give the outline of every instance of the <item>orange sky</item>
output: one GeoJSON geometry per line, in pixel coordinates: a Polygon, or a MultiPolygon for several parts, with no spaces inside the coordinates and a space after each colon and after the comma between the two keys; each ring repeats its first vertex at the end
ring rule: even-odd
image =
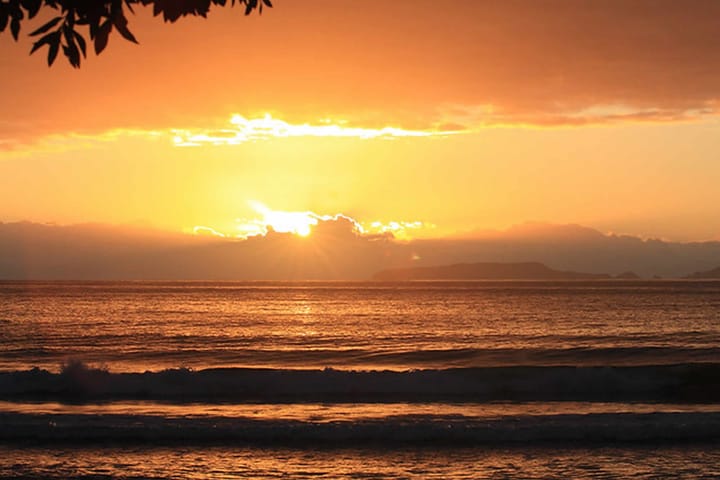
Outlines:
{"type": "Polygon", "coordinates": [[[412,235],[435,236],[511,225],[529,220],[585,224],[604,230],[680,240],[720,238],[718,108],[720,68],[720,3],[710,0],[574,1],[570,0],[438,1],[413,0],[385,2],[377,6],[355,0],[277,1],[262,15],[243,16],[240,9],[214,9],[208,19],[189,18],[168,26],[141,9],[129,22],[141,45],[132,45],[113,33],[107,50],[75,71],[61,61],[48,70],[43,52],[29,56],[28,25],[17,44],[5,33],[0,36],[0,105],[0,221],[144,223],[175,231],[202,225],[224,232],[237,232],[238,224],[258,218],[252,200],[276,210],[315,212],[320,215],[344,213],[363,223],[424,222],[412,235]]]}

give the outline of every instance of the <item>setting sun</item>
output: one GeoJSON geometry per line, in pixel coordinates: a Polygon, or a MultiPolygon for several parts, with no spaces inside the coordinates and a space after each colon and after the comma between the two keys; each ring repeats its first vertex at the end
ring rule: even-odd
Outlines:
{"type": "MultiPolygon", "coordinates": [[[[263,216],[261,222],[266,228],[270,228],[276,232],[285,233],[292,233],[302,237],[306,237],[310,235],[312,231],[312,227],[318,224],[318,218],[310,212],[296,212],[276,211],[269,208],[261,202],[255,201],[249,201],[250,205],[255,211],[263,216]]],[[[258,223],[251,223],[251,232],[258,223]]],[[[241,229],[246,225],[240,225],[241,229]]]]}
{"type": "Polygon", "coordinates": [[[276,210],[257,200],[249,200],[245,202],[255,215],[251,218],[236,218],[233,228],[204,225],[196,225],[191,228],[185,228],[184,231],[197,235],[244,239],[257,236],[264,236],[271,232],[292,234],[301,237],[306,237],[312,234],[313,230],[321,224],[337,222],[343,223],[347,227],[350,234],[368,238],[377,237],[390,237],[399,241],[408,241],[433,235],[437,226],[432,223],[420,221],[391,220],[386,222],[375,220],[369,221],[356,219],[346,213],[324,214],[311,211],[299,211],[276,210]]]}

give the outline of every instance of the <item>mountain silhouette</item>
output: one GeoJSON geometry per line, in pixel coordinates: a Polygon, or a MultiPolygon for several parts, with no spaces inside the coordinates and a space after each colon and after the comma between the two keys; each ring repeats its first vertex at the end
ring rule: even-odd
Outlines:
{"type": "Polygon", "coordinates": [[[689,279],[720,279],[720,267],[704,271],[695,272],[685,277],[689,279]]]}
{"type": "Polygon", "coordinates": [[[541,263],[535,262],[525,262],[521,263],[483,263],[459,264],[429,267],[420,267],[401,269],[392,269],[380,271],[373,276],[373,280],[390,281],[429,280],[578,280],[609,279],[611,275],[603,274],[596,274],[554,270],[541,263]]]}

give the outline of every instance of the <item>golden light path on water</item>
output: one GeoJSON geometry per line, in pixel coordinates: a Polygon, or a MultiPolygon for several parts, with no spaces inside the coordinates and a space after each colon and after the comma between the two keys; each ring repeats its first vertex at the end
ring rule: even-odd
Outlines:
{"type": "Polygon", "coordinates": [[[79,404],[51,402],[18,403],[0,400],[0,408],[4,412],[57,415],[63,414],[86,415],[112,414],[131,415],[145,415],[165,417],[179,417],[212,416],[269,420],[309,421],[317,423],[379,419],[385,417],[417,415],[422,416],[480,418],[526,415],[593,414],[612,414],[633,413],[642,414],[663,412],[676,413],[720,412],[720,405],[711,404],[592,402],[535,402],[519,403],[503,402],[481,403],[269,403],[236,404],[228,403],[184,403],[176,404],[148,401],[119,401],[108,403],[95,403],[79,404]]]}

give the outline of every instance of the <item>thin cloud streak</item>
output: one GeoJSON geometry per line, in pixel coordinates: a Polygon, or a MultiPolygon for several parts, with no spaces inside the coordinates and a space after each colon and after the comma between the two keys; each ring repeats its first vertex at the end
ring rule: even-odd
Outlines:
{"type": "Polygon", "coordinates": [[[528,113],[508,111],[493,105],[448,105],[440,109],[444,121],[466,132],[478,132],[485,128],[505,127],[510,128],[558,128],[584,126],[605,126],[635,124],[699,123],[718,119],[720,111],[716,107],[715,102],[707,102],[703,108],[676,109],[646,108],[623,104],[595,104],[579,110],[566,109],[559,107],[551,111],[528,113]]]}
{"type": "Polygon", "coordinates": [[[373,139],[443,137],[471,132],[460,130],[441,129],[415,130],[389,126],[381,128],[350,126],[345,120],[334,123],[327,120],[320,124],[303,123],[295,124],[267,115],[257,118],[247,118],[239,114],[233,114],[229,120],[230,128],[157,128],[144,130],[139,128],[117,128],[96,132],[72,132],[45,134],[34,138],[22,137],[0,138],[0,157],[14,157],[40,153],[56,153],[70,150],[91,148],[97,145],[129,138],[165,139],[175,146],[181,147],[209,145],[222,146],[243,144],[248,142],[273,139],[308,137],[319,137],[373,139]]]}
{"type": "Polygon", "coordinates": [[[386,138],[443,136],[461,133],[460,131],[410,130],[397,127],[371,128],[350,126],[345,122],[332,123],[328,121],[318,124],[305,123],[301,124],[293,124],[281,119],[273,118],[269,113],[260,118],[247,118],[239,114],[234,114],[229,121],[233,128],[210,130],[186,130],[178,129],[172,130],[174,145],[179,146],[198,146],[206,144],[217,145],[237,145],[251,141],[275,138],[306,137],[330,137],[367,139],[386,138]]]}
{"type": "Polygon", "coordinates": [[[169,137],[169,133],[159,130],[147,130],[131,128],[117,128],[95,133],[70,132],[44,135],[38,138],[10,138],[0,139],[0,159],[22,157],[38,154],[50,154],[76,150],[84,150],[97,147],[101,145],[126,139],[133,138],[160,139],[169,137]]]}
{"type": "Polygon", "coordinates": [[[720,120],[720,113],[715,102],[707,102],[703,108],[679,109],[644,108],[621,104],[599,104],[576,110],[558,108],[554,111],[538,112],[531,114],[504,110],[496,105],[463,105],[451,104],[440,107],[435,118],[426,118],[427,127],[412,129],[391,126],[380,128],[350,126],[349,122],[325,120],[318,124],[306,123],[291,123],[267,114],[263,117],[249,118],[234,113],[229,120],[230,128],[117,128],[96,132],[79,132],[75,131],[43,135],[36,138],[18,137],[0,138],[0,159],[16,158],[41,153],[53,153],[94,148],[100,145],[130,138],[141,138],[164,141],[176,147],[219,146],[234,146],[251,142],[304,137],[320,138],[381,139],[444,137],[477,134],[488,128],[561,128],[587,126],[605,126],[637,124],[697,123],[720,120]]]}

